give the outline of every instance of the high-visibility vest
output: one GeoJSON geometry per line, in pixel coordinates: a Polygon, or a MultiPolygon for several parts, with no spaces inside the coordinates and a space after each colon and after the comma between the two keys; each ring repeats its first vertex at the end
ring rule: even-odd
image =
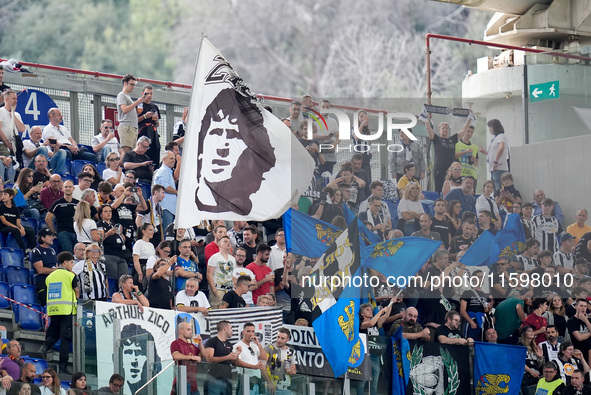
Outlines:
{"type": "Polygon", "coordinates": [[[538,383],[536,389],[536,394],[538,389],[542,389],[546,390],[549,395],[554,393],[553,391],[559,386],[564,383],[561,379],[557,379],[550,382],[547,382],[545,378],[542,378],[538,383]]]}
{"type": "Polygon", "coordinates": [[[75,293],[72,287],[72,281],[75,276],[75,274],[62,267],[49,274],[46,279],[47,291],[47,311],[49,316],[58,315],[75,315],[77,311],[77,301],[75,293]]]}

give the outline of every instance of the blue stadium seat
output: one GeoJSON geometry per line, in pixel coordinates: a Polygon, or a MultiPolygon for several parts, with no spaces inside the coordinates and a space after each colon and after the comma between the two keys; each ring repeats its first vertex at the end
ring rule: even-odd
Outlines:
{"type": "MultiPolygon", "coordinates": [[[[13,306],[15,319],[16,323],[24,330],[39,331],[43,326],[41,315],[35,311],[20,305],[13,306]]],[[[42,306],[35,304],[30,307],[38,311],[42,311],[42,306]]]]}
{"type": "Polygon", "coordinates": [[[11,284],[10,287],[12,298],[13,299],[21,303],[29,305],[38,304],[38,299],[36,289],[34,285],[22,284],[11,284]]]}
{"type": "Polygon", "coordinates": [[[147,183],[139,182],[136,185],[142,189],[142,193],[145,200],[148,200],[151,196],[151,185],[147,183]]]}
{"type": "Polygon", "coordinates": [[[82,160],[73,160],[71,163],[71,172],[76,178],[80,172],[82,172],[83,167],[87,164],[94,164],[93,162],[82,160]]]}
{"type": "Polygon", "coordinates": [[[35,219],[27,217],[21,217],[21,223],[24,227],[28,227],[32,229],[37,235],[39,228],[39,221],[35,219]]]}
{"type": "Polygon", "coordinates": [[[106,164],[103,162],[99,162],[101,163],[97,163],[96,167],[98,172],[102,179],[102,177],[103,172],[106,168],[106,164]]]}
{"type": "Polygon", "coordinates": [[[24,267],[24,254],[22,250],[18,248],[14,249],[15,248],[10,248],[4,247],[6,248],[0,248],[0,263],[5,267],[11,266],[15,266],[24,267]]]}
{"type": "Polygon", "coordinates": [[[66,392],[70,389],[71,385],[71,381],[60,381],[61,388],[63,388],[66,392]]]}
{"type": "Polygon", "coordinates": [[[442,196],[441,195],[439,192],[431,191],[423,191],[423,193],[425,197],[426,198],[424,199],[433,200],[433,201],[438,199],[442,196]]]}
{"type": "Polygon", "coordinates": [[[390,200],[388,199],[389,200],[384,200],[387,204],[390,211],[391,218],[392,224],[392,228],[396,230],[398,223],[398,216],[397,209],[399,202],[399,201],[390,200]]]}
{"type": "Polygon", "coordinates": [[[29,273],[29,269],[23,267],[9,266],[5,268],[5,272],[6,282],[10,284],[31,284],[30,274],[29,273]]]}
{"type": "Polygon", "coordinates": [[[428,215],[433,215],[433,206],[434,206],[433,202],[429,203],[426,203],[422,201],[422,203],[421,201],[425,213],[430,214],[428,215]]]}
{"type": "Polygon", "coordinates": [[[47,360],[28,357],[24,357],[23,359],[25,363],[31,363],[35,365],[37,374],[41,374],[43,372],[47,369],[48,369],[48,365],[47,360]]]}
{"type": "Polygon", "coordinates": [[[3,248],[9,248],[17,250],[21,249],[16,241],[10,234],[6,234],[2,233],[1,235],[0,233],[1,244],[3,248]]]}
{"type": "Polygon", "coordinates": [[[72,181],[76,186],[77,182],[77,177],[74,176],[70,174],[65,174],[61,173],[59,174],[61,178],[64,182],[68,180],[72,181]]]}
{"type": "MultiPolygon", "coordinates": [[[[8,283],[4,282],[0,282],[0,295],[4,295],[10,298],[9,287],[8,283]]],[[[6,309],[10,307],[11,303],[7,300],[1,297],[0,298],[0,309],[6,309]]]]}
{"type": "Polygon", "coordinates": [[[112,298],[112,296],[117,290],[117,279],[109,278],[107,278],[108,282],[109,292],[109,298],[112,298]]]}
{"type": "Polygon", "coordinates": [[[4,282],[5,281],[5,277],[4,270],[1,264],[1,261],[0,263],[0,282],[4,282]]]}
{"type": "Polygon", "coordinates": [[[11,190],[14,186],[14,184],[12,183],[5,183],[4,186],[6,188],[11,188],[11,190]]]}

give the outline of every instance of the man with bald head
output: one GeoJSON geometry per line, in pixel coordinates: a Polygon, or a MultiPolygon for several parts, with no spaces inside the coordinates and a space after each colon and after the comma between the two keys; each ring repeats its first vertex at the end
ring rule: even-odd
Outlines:
{"type": "Polygon", "coordinates": [[[388,336],[392,336],[402,325],[402,334],[403,338],[410,340],[417,340],[430,341],[430,332],[428,328],[423,329],[423,327],[417,322],[418,316],[418,310],[413,307],[408,307],[404,313],[403,317],[393,323],[388,335],[388,336]]]}
{"type": "Polygon", "coordinates": [[[41,142],[42,136],[42,129],[38,126],[33,126],[29,132],[30,139],[23,141],[23,153],[22,158],[24,167],[35,168],[34,163],[34,159],[39,155],[43,155],[49,162],[49,168],[53,170],[54,173],[65,173],[69,170],[66,167],[66,152],[62,150],[52,151],[49,140],[41,142]]]}
{"type": "MultiPolygon", "coordinates": [[[[534,193],[534,200],[533,204],[534,210],[533,216],[537,215],[542,214],[542,202],[546,197],[545,193],[541,189],[537,189],[534,193]]],[[[553,201],[554,208],[550,214],[556,218],[561,226],[564,221],[564,216],[562,212],[561,208],[557,201],[553,201]]]]}
{"type": "Polygon", "coordinates": [[[420,218],[420,230],[413,233],[411,236],[424,238],[437,241],[441,241],[441,237],[439,233],[431,230],[432,220],[429,214],[422,214],[420,218]]]}
{"type": "MultiPolygon", "coordinates": [[[[201,362],[200,349],[195,345],[194,340],[195,338],[201,348],[202,343],[201,338],[197,333],[194,338],[193,329],[193,325],[186,322],[180,322],[177,329],[178,337],[170,346],[171,354],[174,360],[177,361],[177,366],[184,365],[187,369],[187,394],[191,395],[195,394],[199,394],[197,382],[197,363],[201,362]]],[[[176,376],[173,385],[173,393],[176,393],[176,376]]]]}
{"type": "Polygon", "coordinates": [[[577,211],[575,217],[575,223],[568,226],[566,231],[570,234],[575,237],[574,243],[576,244],[585,233],[591,232],[591,226],[586,225],[586,221],[588,218],[588,211],[584,208],[577,211]]]}
{"type": "Polygon", "coordinates": [[[65,195],[62,189],[62,180],[60,174],[52,174],[49,179],[49,185],[43,188],[40,193],[40,200],[44,207],[49,210],[54,202],[60,199],[65,195]]]}

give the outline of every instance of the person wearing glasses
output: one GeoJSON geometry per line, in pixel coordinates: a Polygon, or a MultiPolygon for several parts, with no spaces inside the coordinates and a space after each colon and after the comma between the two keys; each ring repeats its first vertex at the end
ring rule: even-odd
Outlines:
{"type": "Polygon", "coordinates": [[[41,380],[42,385],[38,386],[41,392],[41,395],[66,395],[66,391],[62,388],[57,372],[53,369],[47,369],[43,371],[41,376],[42,382],[41,380]]]}
{"type": "Polygon", "coordinates": [[[239,388],[242,388],[242,376],[246,375],[250,376],[250,387],[251,393],[259,393],[263,392],[264,383],[261,378],[261,369],[265,369],[268,356],[255,331],[255,326],[251,321],[244,324],[242,335],[242,339],[233,346],[233,350],[238,353],[238,358],[235,363],[238,367],[239,377],[239,388]]]}
{"type": "Polygon", "coordinates": [[[80,288],[80,300],[95,300],[106,301],[108,297],[108,289],[105,263],[101,259],[102,251],[97,243],[91,243],[85,248],[86,258],[82,270],[77,276],[80,288]]]}
{"type": "Polygon", "coordinates": [[[49,211],[54,202],[64,197],[63,182],[59,174],[53,174],[49,179],[49,185],[41,190],[40,195],[40,200],[42,205],[49,211]]]}
{"type": "Polygon", "coordinates": [[[139,104],[144,103],[145,97],[143,95],[135,101],[133,101],[130,95],[137,84],[137,80],[132,74],[127,74],[122,78],[123,89],[117,96],[116,103],[118,111],[118,119],[119,123],[118,130],[121,143],[121,148],[125,154],[126,153],[131,150],[136,143],[138,135],[138,115],[137,108],[139,104]]]}
{"type": "Polygon", "coordinates": [[[102,387],[98,389],[98,393],[117,394],[119,393],[124,384],[124,378],[122,375],[115,373],[110,377],[108,386],[102,387]]]}
{"type": "Polygon", "coordinates": [[[22,158],[24,167],[34,168],[34,164],[33,159],[40,155],[45,156],[49,162],[49,167],[54,171],[52,172],[62,174],[67,172],[69,168],[66,164],[66,152],[62,150],[52,151],[51,149],[49,139],[41,143],[42,135],[42,129],[38,126],[33,126],[29,133],[30,138],[23,141],[23,153],[22,158]]]}
{"type": "Polygon", "coordinates": [[[459,312],[452,310],[446,314],[445,319],[445,324],[438,327],[435,332],[435,340],[440,343],[445,344],[468,345],[473,345],[475,341],[471,338],[463,338],[461,333],[459,330],[461,323],[461,317],[459,312]]]}
{"type": "MultiPolygon", "coordinates": [[[[172,253],[172,249],[171,244],[167,241],[162,241],[156,248],[155,254],[148,259],[146,263],[146,278],[151,278],[151,276],[154,272],[155,268],[154,267],[157,261],[161,259],[169,260],[173,254],[172,253]]],[[[172,271],[166,273],[166,276],[170,278],[172,275],[172,271]]]]}
{"type": "Polygon", "coordinates": [[[112,121],[108,119],[103,119],[101,122],[101,126],[99,130],[99,134],[94,136],[91,141],[91,145],[94,151],[98,158],[99,162],[104,162],[110,152],[120,153],[120,145],[115,135],[112,121]]]}
{"type": "Polygon", "coordinates": [[[120,165],[120,155],[116,152],[110,152],[106,157],[105,164],[106,162],[106,167],[102,175],[103,179],[115,186],[123,181],[122,175],[124,171],[120,165]]]}
{"type": "Polygon", "coordinates": [[[49,141],[52,151],[56,152],[61,149],[65,151],[67,159],[74,160],[83,160],[95,163],[97,162],[97,156],[92,152],[87,152],[85,147],[79,147],[77,143],[72,137],[70,131],[63,125],[61,125],[63,118],[61,111],[57,108],[53,107],[48,112],[49,124],[44,127],[42,137],[43,141],[49,141]]]}
{"type": "Polygon", "coordinates": [[[126,152],[123,157],[122,163],[125,170],[134,170],[137,174],[140,182],[151,183],[152,181],[154,170],[153,162],[146,154],[151,144],[151,140],[145,136],[141,136],[138,140],[134,149],[126,152]]]}
{"type": "Polygon", "coordinates": [[[170,259],[158,259],[154,265],[153,272],[150,276],[147,276],[148,280],[148,298],[151,307],[172,310],[173,308],[173,298],[172,287],[167,275],[170,271],[171,265],[174,265],[176,261],[176,256],[174,256],[170,259]]]}

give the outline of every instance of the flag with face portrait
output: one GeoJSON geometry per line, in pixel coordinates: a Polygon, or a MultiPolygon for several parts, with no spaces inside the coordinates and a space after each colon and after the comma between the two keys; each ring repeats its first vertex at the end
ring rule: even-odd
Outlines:
{"type": "Polygon", "coordinates": [[[307,189],[313,176],[314,161],[284,123],[260,106],[256,98],[236,72],[217,49],[207,39],[202,39],[191,96],[188,124],[184,144],[175,222],[176,227],[187,228],[209,219],[240,220],[266,220],[279,217],[289,208],[291,202],[307,189]]]}

